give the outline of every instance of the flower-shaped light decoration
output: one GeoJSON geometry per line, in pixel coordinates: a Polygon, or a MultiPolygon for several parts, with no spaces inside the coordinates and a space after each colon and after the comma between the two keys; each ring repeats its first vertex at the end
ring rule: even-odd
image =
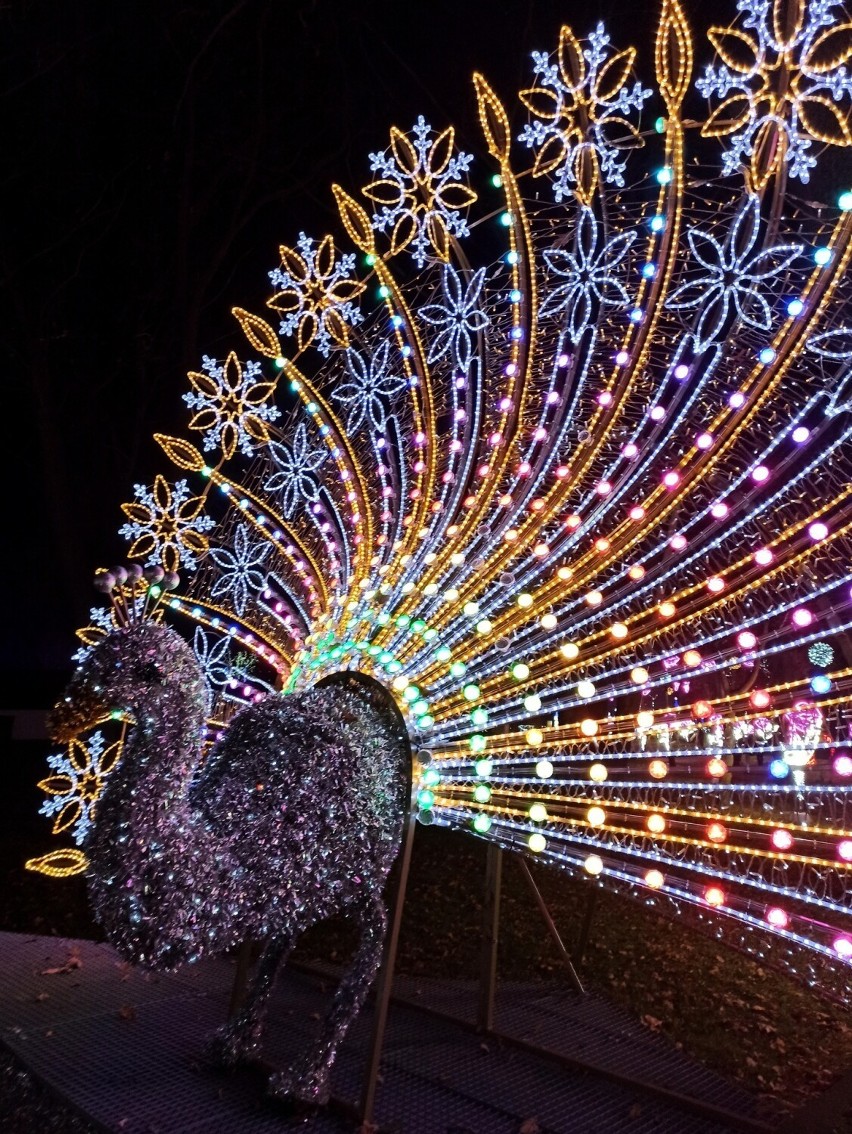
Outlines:
{"type": "Polygon", "coordinates": [[[551,315],[564,312],[568,333],[573,343],[577,344],[594,314],[598,304],[625,306],[631,302],[627,291],[615,272],[624,259],[635,238],[635,231],[620,233],[604,244],[600,244],[598,224],[591,209],[583,206],[578,217],[574,250],[552,249],[544,251],[544,259],[554,274],[567,280],[546,294],[540,308],[540,316],[551,315]]]}
{"type": "Polygon", "coordinates": [[[852,74],[848,67],[852,46],[852,23],[844,18],[842,5],[836,0],[813,0],[795,5],[783,0],[737,0],[742,17],[741,28],[711,28],[708,35],[722,62],[708,65],[696,86],[707,98],[721,99],[702,128],[704,136],[730,136],[722,162],[726,175],[751,161],[752,185],[758,189],[786,162],[790,176],[806,183],[817,161],[812,152],[813,143],[852,146],[848,109],[843,105],[844,99],[852,99],[852,74]]]}
{"type": "Polygon", "coordinates": [[[469,231],[463,212],[476,200],[476,195],[464,181],[473,156],[459,151],[454,154],[454,130],[451,126],[437,136],[421,115],[413,128],[411,137],[392,127],[390,151],[370,154],[370,169],[380,176],[363,189],[364,194],[382,208],[371,219],[376,231],[392,233],[390,254],[394,255],[408,247],[418,267],[423,267],[431,249],[443,261],[448,260],[450,236],[465,237],[469,231]]]}
{"type": "Polygon", "coordinates": [[[489,320],[480,302],[486,269],[482,268],[475,271],[465,287],[459,275],[449,264],[443,268],[443,290],[446,303],[442,305],[434,304],[420,308],[420,316],[428,323],[440,329],[432,341],[428,355],[428,362],[432,363],[449,353],[455,366],[464,374],[468,372],[473,354],[471,335],[479,333],[487,326],[489,320]]]}
{"type": "Polygon", "coordinates": [[[563,27],[555,62],[545,53],[535,51],[532,55],[538,86],[520,92],[520,97],[534,118],[524,129],[518,139],[537,151],[533,174],[538,177],[549,173],[553,177],[555,198],[558,203],[582,186],[581,199],[587,204],[597,180],[597,170],[611,184],[623,188],[626,163],[624,151],[644,145],[637,128],[624,116],[640,109],[651,93],[638,82],[628,83],[636,52],[633,48],[613,54],[603,23],[599,24],[584,48],[568,27],[563,27]],[[584,163],[591,163],[591,168],[585,177],[582,168],[584,163]]]}
{"type": "Polygon", "coordinates": [[[282,266],[269,273],[270,279],[278,290],[266,305],[281,314],[280,334],[290,337],[295,335],[299,352],[313,344],[327,358],[333,346],[348,347],[351,328],[362,321],[362,316],[354,301],[365,291],[365,285],[354,278],[355,255],[350,253],[336,258],[332,236],[327,236],[317,244],[304,233],[300,233],[296,249],[280,246],[282,266]]]}
{"type": "Polygon", "coordinates": [[[176,571],[179,567],[186,571],[194,571],[197,567],[197,556],[207,551],[208,543],[205,533],[215,526],[213,519],[202,513],[203,498],[190,496],[187,480],[180,480],[171,487],[159,473],[150,489],[140,484],[134,486],[135,501],[123,504],[122,510],[129,520],[119,530],[119,534],[133,541],[128,553],[131,558],[144,558],[147,566],[162,565],[166,571],[176,571]]]}
{"type": "Polygon", "coordinates": [[[315,502],[319,496],[319,486],[313,474],[319,469],[326,457],[327,451],[309,446],[306,425],[300,424],[296,429],[290,446],[277,442],[270,442],[269,451],[278,468],[267,480],[264,485],[266,491],[279,494],[284,517],[290,519],[301,502],[315,502]]]}
{"type": "Polygon", "coordinates": [[[384,341],[370,358],[351,348],[347,353],[347,367],[351,381],[335,388],[332,392],[331,398],[348,406],[346,432],[352,437],[367,422],[370,428],[378,434],[383,434],[387,428],[388,413],[385,399],[394,396],[406,387],[407,381],[404,375],[389,374],[389,343],[384,341]]]}
{"type": "Polygon", "coordinates": [[[679,310],[701,308],[694,331],[696,351],[703,351],[709,345],[720,340],[729,328],[729,316],[734,312],[745,325],[765,331],[771,328],[771,308],[763,293],[770,281],[784,271],[803,250],[800,243],[782,244],[754,253],[760,226],[760,201],[755,194],[747,194],[721,245],[711,233],[695,228],[687,230],[687,239],[693,256],[702,270],[702,274],[683,283],[671,294],[666,306],[679,310]]]}
{"type": "Polygon", "coordinates": [[[214,640],[200,627],[196,627],[193,642],[193,650],[204,677],[207,688],[208,706],[212,705],[215,690],[224,687],[231,678],[233,668],[230,655],[231,639],[227,635],[214,640]]]}
{"type": "Polygon", "coordinates": [[[268,424],[280,416],[279,408],[266,403],[275,390],[276,383],[263,380],[259,363],[250,361],[243,366],[232,351],[222,365],[207,356],[202,359],[203,373],[190,372],[188,376],[194,391],[183,395],[183,400],[195,413],[189,424],[190,428],[203,431],[203,445],[205,452],[219,447],[226,459],[230,458],[238,446],[243,454],[250,456],[258,443],[265,444],[269,439],[268,424]]]}
{"type": "Polygon", "coordinates": [[[104,781],[117,765],[122,753],[122,745],[119,740],[108,746],[102,733],[98,731],[92,734],[85,743],[75,739],[70,742],[66,752],[48,756],[47,763],[53,773],[37,785],[49,796],[40,809],[40,813],[54,818],[53,833],[60,833],[69,829],[78,846],[83,842],[92,824],[96,805],[103,789],[104,781]]]}
{"type": "Polygon", "coordinates": [[[212,548],[209,555],[220,569],[220,573],[211,590],[211,595],[215,598],[231,595],[233,606],[239,615],[243,615],[250,593],[258,593],[265,586],[265,575],[262,565],[270,549],[267,543],[250,543],[248,528],[244,525],[239,525],[234,534],[232,548],[212,548]]]}
{"type": "Polygon", "coordinates": [[[841,363],[839,370],[832,378],[824,413],[831,416],[852,410],[852,327],[835,329],[815,336],[808,341],[808,348],[823,358],[841,363]]]}

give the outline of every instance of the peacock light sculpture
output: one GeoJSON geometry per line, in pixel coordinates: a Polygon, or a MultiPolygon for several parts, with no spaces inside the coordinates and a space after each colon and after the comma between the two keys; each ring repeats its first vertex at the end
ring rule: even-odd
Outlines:
{"type": "MultiPolygon", "coordinates": [[[[208,697],[207,741],[219,740],[186,798],[236,763],[262,759],[262,737],[237,756],[245,714],[316,714],[319,748],[349,705],[367,752],[376,743],[398,770],[386,712],[352,709],[352,694],[322,684],[333,674],[362,673],[394,696],[412,738],[419,820],[463,828],[674,912],[690,906],[722,937],[846,998],[852,959],[850,789],[852,390],[851,190],[829,208],[794,198],[791,187],[808,184],[823,148],[850,146],[852,27],[836,0],[738,0],[736,24],[708,32],[716,55],[695,80],[691,31],[677,0],[664,0],[655,46],[656,94],[632,78],[634,50],[615,51],[601,25],[584,41],[564,27],[555,54],[534,53],[527,126],[514,126],[484,78],[473,77],[488,154],[480,167],[422,119],[372,156],[363,202],[333,187],[350,250],[303,235],[282,250],[265,316],[233,310],[257,360],[205,358],[185,396],[197,440],[157,438],[181,476],[136,487],[121,530],[148,579],[113,572],[114,611],[94,611],[78,658],[85,667],[134,631],[116,623],[166,620],[189,628],[208,697]],[[711,102],[703,124],[683,116],[694,86],[711,102]],[[722,168],[686,164],[687,142],[704,160],[721,146],[722,168]],[[161,576],[180,569],[187,586],[164,591],[161,576]]],[[[122,845],[109,783],[142,761],[139,711],[122,757],[103,730],[52,758],[45,810],[83,844],[31,864],[54,874],[83,869],[97,850],[121,872],[122,845]]],[[[221,908],[181,925],[182,956],[223,937],[221,908]]],[[[376,789],[355,776],[347,824],[364,825],[376,789]]],[[[212,808],[202,822],[247,832],[254,809],[212,808]]],[[[129,952],[143,953],[146,935],[129,921],[117,931],[129,952]]],[[[159,630],[179,673],[192,669],[172,630],[159,630]]],[[[156,887],[166,907],[178,897],[167,876],[156,887]]],[[[185,893],[218,885],[207,869],[185,893]]],[[[381,844],[391,853],[401,808],[381,844]]],[[[106,913],[111,901],[95,886],[96,911],[106,913]]],[[[198,847],[208,830],[188,819],[198,847]]]]}

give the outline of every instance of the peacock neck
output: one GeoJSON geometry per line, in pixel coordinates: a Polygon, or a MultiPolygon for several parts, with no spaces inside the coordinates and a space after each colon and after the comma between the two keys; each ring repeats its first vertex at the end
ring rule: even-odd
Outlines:
{"type": "Polygon", "coordinates": [[[199,757],[203,706],[178,689],[134,707],[136,724],[127,739],[121,764],[107,784],[99,804],[93,833],[87,849],[90,861],[89,883],[93,903],[110,939],[125,957],[159,967],[177,965],[202,953],[197,940],[188,927],[210,921],[205,916],[206,907],[214,901],[215,887],[199,886],[199,864],[218,862],[220,856],[205,822],[191,807],[187,790],[199,757]]]}

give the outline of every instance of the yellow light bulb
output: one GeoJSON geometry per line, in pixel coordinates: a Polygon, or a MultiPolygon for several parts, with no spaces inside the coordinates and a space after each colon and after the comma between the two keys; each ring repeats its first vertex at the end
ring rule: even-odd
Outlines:
{"type": "Polygon", "coordinates": [[[583,736],[591,738],[595,736],[598,733],[599,727],[597,722],[589,718],[582,720],[580,726],[580,730],[583,736]]]}
{"type": "Polygon", "coordinates": [[[589,776],[592,781],[597,783],[601,783],[607,780],[608,774],[606,766],[601,763],[595,763],[590,766],[589,772],[589,776]]]}
{"type": "Polygon", "coordinates": [[[532,747],[536,747],[542,744],[544,737],[542,732],[540,729],[534,728],[527,731],[525,735],[527,743],[532,747]]]}

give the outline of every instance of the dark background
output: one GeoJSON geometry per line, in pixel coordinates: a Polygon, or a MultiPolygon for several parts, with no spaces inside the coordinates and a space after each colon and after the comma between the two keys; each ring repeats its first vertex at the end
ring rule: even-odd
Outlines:
{"type": "MultiPolygon", "coordinates": [[[[94,600],[93,569],[125,557],[127,545],[116,533],[134,483],[148,484],[165,463],[150,434],[186,431],[185,371],[244,342],[229,309],[236,304],[262,312],[279,243],[294,243],[301,229],[314,236],[341,232],[329,186],[335,180],[354,193],[369,181],[368,152],[386,147],[391,124],[408,130],[420,112],[438,129],[453,123],[462,147],[483,155],[470,75],[481,69],[506,102],[519,133],[524,113],[515,96],[531,80],[530,50],[553,50],[562,21],[584,35],[602,17],[616,45],[641,48],[640,77],[652,87],[655,3],[535,3],[531,0],[432,0],[405,4],[383,0],[241,0],[234,2],[9,0],[0,10],[0,82],[2,86],[2,287],[3,493],[6,504],[2,631],[0,635],[0,708],[44,707],[52,701],[69,672],[75,632],[94,600]]],[[[655,98],[647,112],[648,126],[661,108],[655,98]]]]}

